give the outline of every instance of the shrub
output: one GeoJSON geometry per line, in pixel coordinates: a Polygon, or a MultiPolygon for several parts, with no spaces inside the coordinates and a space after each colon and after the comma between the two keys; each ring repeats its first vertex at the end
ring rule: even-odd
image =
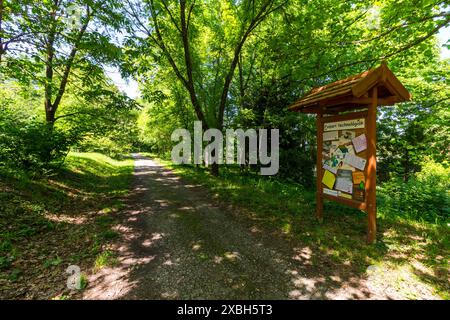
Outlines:
{"type": "Polygon", "coordinates": [[[390,215],[397,214],[410,218],[434,222],[447,220],[450,216],[450,169],[446,163],[440,164],[428,159],[422,166],[422,170],[409,179],[408,182],[404,182],[400,177],[394,178],[387,182],[383,183],[380,189],[380,211],[384,214],[390,215]]]}
{"type": "Polygon", "coordinates": [[[129,154],[133,149],[133,145],[130,143],[125,143],[122,141],[117,141],[110,137],[101,137],[89,136],[91,137],[86,137],[76,146],[75,150],[82,152],[98,152],[107,155],[112,158],[119,158],[125,154],[129,154]]]}
{"type": "Polygon", "coordinates": [[[41,173],[42,171],[50,169],[62,163],[70,147],[72,140],[68,134],[60,130],[51,127],[41,120],[33,117],[27,118],[23,118],[18,114],[12,112],[5,108],[0,111],[0,167],[6,168],[20,169],[30,173],[41,173]]]}

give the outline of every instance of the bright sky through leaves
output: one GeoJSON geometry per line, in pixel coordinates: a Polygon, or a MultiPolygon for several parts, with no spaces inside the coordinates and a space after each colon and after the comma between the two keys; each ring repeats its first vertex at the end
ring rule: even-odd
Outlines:
{"type": "MultiPolygon", "coordinates": [[[[441,45],[443,45],[450,40],[450,27],[447,27],[442,29],[441,30],[438,35],[439,40],[441,45]]],[[[450,58],[450,50],[443,46],[441,48],[441,57],[442,59],[446,59],[450,58]]]]}

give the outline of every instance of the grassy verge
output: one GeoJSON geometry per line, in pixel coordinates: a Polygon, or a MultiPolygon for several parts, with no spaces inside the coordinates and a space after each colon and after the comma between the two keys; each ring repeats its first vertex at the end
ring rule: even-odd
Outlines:
{"type": "Polygon", "coordinates": [[[366,217],[365,213],[330,202],[325,203],[325,221],[320,225],[314,217],[315,207],[315,192],[304,188],[300,185],[247,173],[243,174],[236,168],[222,166],[220,177],[213,177],[206,169],[189,166],[174,166],[170,161],[159,159],[161,163],[170,168],[189,182],[202,185],[210,191],[212,196],[220,201],[233,204],[239,214],[243,214],[267,230],[273,230],[281,236],[286,237],[311,251],[317,253],[311,256],[313,266],[330,269],[324,271],[344,269],[349,273],[364,277],[368,276],[367,271],[368,266],[375,266],[379,273],[373,277],[376,286],[383,287],[387,281],[398,290],[393,296],[401,298],[430,298],[435,295],[448,300],[450,289],[448,280],[450,239],[449,226],[445,223],[436,224],[397,217],[395,212],[389,211],[380,203],[378,210],[378,242],[374,245],[365,245],[366,229],[366,217]],[[415,292],[426,291],[423,296],[416,296],[415,292]]]}
{"type": "Polygon", "coordinates": [[[115,223],[114,213],[123,207],[122,199],[128,192],[133,170],[133,159],[115,160],[97,153],[70,153],[64,167],[52,176],[36,180],[29,180],[25,174],[0,175],[0,297],[8,299],[23,298],[27,299],[65,297],[78,294],[65,289],[68,275],[64,272],[69,265],[77,265],[88,272],[105,264],[109,257],[108,242],[116,238],[119,234],[112,228],[115,223]]]}

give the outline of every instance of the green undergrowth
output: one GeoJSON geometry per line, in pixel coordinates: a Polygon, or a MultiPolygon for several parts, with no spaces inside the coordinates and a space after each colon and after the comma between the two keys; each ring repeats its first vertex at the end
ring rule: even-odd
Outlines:
{"type": "Polygon", "coordinates": [[[129,157],[116,160],[97,153],[70,153],[61,169],[47,176],[33,179],[25,172],[0,172],[0,288],[0,298],[50,298],[64,292],[66,279],[65,269],[70,265],[80,265],[85,272],[97,266],[96,260],[104,257],[107,243],[117,238],[120,234],[112,228],[117,222],[114,214],[124,208],[123,199],[128,193],[133,171],[133,160],[129,157]]]}
{"type": "MultiPolygon", "coordinates": [[[[311,260],[319,267],[324,264],[334,268],[349,268],[354,272],[364,274],[369,266],[374,265],[395,269],[401,266],[408,266],[410,272],[418,282],[430,287],[434,294],[447,298],[450,291],[448,280],[450,237],[450,228],[446,221],[432,222],[417,218],[413,215],[400,214],[389,205],[379,199],[377,243],[373,245],[367,245],[365,240],[367,227],[365,213],[333,202],[325,201],[323,224],[315,220],[315,191],[305,189],[302,185],[268,177],[263,177],[253,173],[243,172],[236,166],[221,166],[219,177],[212,176],[207,168],[184,165],[173,165],[170,161],[158,158],[160,162],[177,173],[186,181],[203,186],[211,193],[211,197],[228,204],[233,204],[237,213],[244,214],[258,224],[272,230],[320,254],[314,255],[311,260]]],[[[379,198],[387,197],[380,188],[379,198]]]]}

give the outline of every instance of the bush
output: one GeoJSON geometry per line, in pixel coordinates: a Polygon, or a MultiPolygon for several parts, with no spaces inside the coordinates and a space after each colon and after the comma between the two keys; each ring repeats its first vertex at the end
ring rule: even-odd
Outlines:
{"type": "Polygon", "coordinates": [[[5,108],[0,111],[0,168],[7,168],[24,170],[29,173],[39,173],[53,168],[59,165],[63,162],[71,144],[72,140],[68,134],[50,126],[41,120],[32,117],[28,118],[23,118],[18,114],[16,114],[5,108]]]}
{"type": "Polygon", "coordinates": [[[84,138],[75,148],[78,152],[96,152],[104,154],[112,158],[121,158],[123,155],[131,153],[134,149],[134,146],[130,143],[126,143],[123,141],[117,141],[110,137],[97,137],[93,136],[84,138]]]}
{"type": "Polygon", "coordinates": [[[414,219],[434,222],[447,220],[450,216],[450,169],[446,163],[440,164],[428,159],[422,166],[422,170],[409,179],[408,182],[404,182],[400,177],[394,178],[387,182],[383,183],[380,189],[380,211],[386,215],[398,214],[414,219]]]}

